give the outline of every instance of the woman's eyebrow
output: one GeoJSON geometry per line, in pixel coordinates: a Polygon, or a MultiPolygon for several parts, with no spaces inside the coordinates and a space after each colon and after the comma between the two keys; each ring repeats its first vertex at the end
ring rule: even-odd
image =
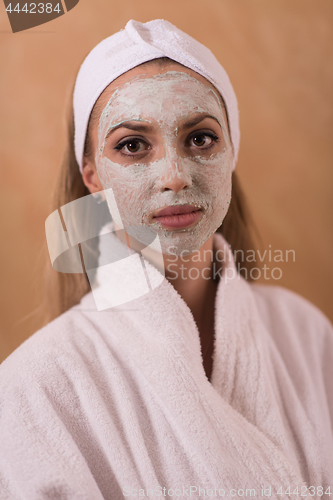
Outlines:
{"type": "Polygon", "coordinates": [[[206,119],[206,118],[210,118],[216,121],[221,127],[222,129],[222,126],[219,119],[216,117],[207,113],[202,113],[204,114],[200,114],[192,119],[185,121],[182,123],[182,127],[186,127],[189,128],[194,126],[198,124],[202,121],[206,119]]]}
{"type": "Polygon", "coordinates": [[[120,128],[124,128],[140,132],[147,132],[151,130],[152,126],[148,124],[140,123],[142,122],[130,121],[126,121],[122,122],[117,125],[113,126],[109,129],[107,134],[105,138],[106,139],[114,132],[118,129],[120,128]]]}

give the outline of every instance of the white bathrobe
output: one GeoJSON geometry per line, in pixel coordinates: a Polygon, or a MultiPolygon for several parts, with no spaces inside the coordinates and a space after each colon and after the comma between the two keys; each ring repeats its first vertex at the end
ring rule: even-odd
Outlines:
{"type": "MultiPolygon", "coordinates": [[[[124,498],[253,496],[279,498],[319,498],[325,491],[333,493],[333,333],[331,325],[321,312],[296,294],[279,287],[251,285],[239,277],[224,279],[235,265],[229,253],[217,291],[215,307],[215,338],[213,372],[210,383],[204,372],[198,330],[190,310],[171,284],[164,277],[161,284],[147,294],[120,307],[97,312],[92,292],[86,295],[80,303],[31,337],[3,362],[0,372],[1,405],[0,454],[0,499],[115,500],[124,498]]],[[[115,290],[132,286],[136,279],[129,270],[128,274],[113,279],[115,290]]],[[[214,244],[228,253],[228,248],[221,235],[215,234],[214,244]]],[[[160,273],[146,261],[150,276],[160,273]]]]}

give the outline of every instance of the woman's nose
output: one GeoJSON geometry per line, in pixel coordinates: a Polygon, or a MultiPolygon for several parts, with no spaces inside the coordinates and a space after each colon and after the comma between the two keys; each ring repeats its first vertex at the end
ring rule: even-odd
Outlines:
{"type": "Polygon", "coordinates": [[[171,190],[177,193],[184,189],[188,188],[192,185],[192,181],[191,177],[188,172],[188,171],[181,158],[174,158],[166,158],[162,161],[165,164],[162,172],[158,182],[158,186],[161,191],[171,190]]]}

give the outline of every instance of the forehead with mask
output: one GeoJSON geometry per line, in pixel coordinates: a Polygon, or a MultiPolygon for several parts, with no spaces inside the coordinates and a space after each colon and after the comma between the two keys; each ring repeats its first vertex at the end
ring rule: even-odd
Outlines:
{"type": "Polygon", "coordinates": [[[90,152],[88,163],[93,161],[102,189],[112,189],[115,198],[108,202],[114,221],[120,227],[138,228],[137,236],[140,240],[140,227],[148,228],[158,233],[163,253],[190,254],[198,250],[212,235],[221,224],[229,207],[231,195],[231,176],[233,168],[233,150],[229,135],[226,115],[220,95],[210,82],[193,71],[173,62],[164,68],[153,62],[132,69],[108,86],[98,100],[94,112],[94,126],[89,127],[90,152]]]}

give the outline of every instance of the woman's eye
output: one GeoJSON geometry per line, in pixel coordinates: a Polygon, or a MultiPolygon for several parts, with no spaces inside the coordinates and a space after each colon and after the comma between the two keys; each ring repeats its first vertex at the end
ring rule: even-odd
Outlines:
{"type": "Polygon", "coordinates": [[[139,153],[147,149],[149,149],[149,145],[141,139],[137,139],[133,138],[135,139],[128,139],[121,142],[115,147],[115,149],[120,151],[124,154],[130,155],[132,154],[139,153]]]}
{"type": "Polygon", "coordinates": [[[196,133],[198,134],[193,135],[189,138],[189,142],[190,144],[203,149],[208,148],[214,143],[218,140],[218,137],[214,135],[216,134],[200,133],[196,133]]]}

